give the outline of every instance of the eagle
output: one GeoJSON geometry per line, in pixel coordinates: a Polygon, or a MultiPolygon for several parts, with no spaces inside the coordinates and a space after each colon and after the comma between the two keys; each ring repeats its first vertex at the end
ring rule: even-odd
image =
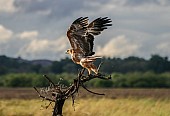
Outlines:
{"type": "Polygon", "coordinates": [[[96,19],[90,23],[88,23],[89,21],[88,17],[81,17],[77,19],[72,23],[67,32],[67,36],[71,45],[72,48],[67,50],[66,53],[71,55],[71,58],[73,62],[80,65],[84,68],[88,70],[88,74],[90,75],[92,71],[93,72],[96,74],[98,74],[98,70],[96,66],[95,66],[93,62],[96,61],[97,58],[102,58],[99,56],[92,56],[96,53],[93,51],[94,43],[95,36],[100,34],[103,30],[107,29],[108,26],[112,26],[111,22],[113,21],[107,17],[100,17],[96,19]]]}

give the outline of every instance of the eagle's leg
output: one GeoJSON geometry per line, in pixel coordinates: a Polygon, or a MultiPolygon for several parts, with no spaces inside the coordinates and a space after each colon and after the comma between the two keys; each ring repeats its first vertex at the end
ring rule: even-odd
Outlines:
{"type": "Polygon", "coordinates": [[[91,65],[91,69],[97,76],[98,72],[97,67],[92,63],[91,65]]]}
{"type": "Polygon", "coordinates": [[[91,75],[91,69],[89,68],[87,68],[88,72],[88,75],[91,75]]]}

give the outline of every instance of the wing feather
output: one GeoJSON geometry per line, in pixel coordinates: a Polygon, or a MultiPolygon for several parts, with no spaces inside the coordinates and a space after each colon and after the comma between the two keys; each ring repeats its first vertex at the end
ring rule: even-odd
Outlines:
{"type": "Polygon", "coordinates": [[[93,35],[98,35],[105,29],[107,29],[107,26],[112,26],[112,24],[109,24],[112,22],[111,19],[107,18],[109,17],[100,18],[102,17],[98,18],[91,22],[88,26],[88,33],[92,34],[93,35]]]}
{"type": "Polygon", "coordinates": [[[92,55],[96,53],[94,51],[93,53],[94,40],[94,36],[99,35],[103,30],[107,29],[107,26],[112,26],[111,21],[112,23],[111,19],[107,18],[109,17],[100,18],[102,17],[98,18],[93,21],[89,24],[87,28],[88,28],[87,31],[88,31],[87,34],[87,40],[89,44],[89,49],[87,50],[86,51],[87,56],[91,56],[92,55]]]}
{"type": "Polygon", "coordinates": [[[72,23],[72,24],[68,30],[67,32],[67,36],[70,42],[72,48],[80,51],[83,51],[83,47],[80,47],[84,45],[83,44],[84,39],[82,39],[86,36],[88,23],[88,17],[81,17],[77,19],[72,23]]]}
{"type": "Polygon", "coordinates": [[[112,20],[107,17],[101,18],[101,17],[96,19],[89,24],[88,23],[88,17],[80,17],[74,21],[70,27],[67,32],[67,35],[69,39],[71,45],[73,49],[75,49],[79,51],[85,56],[89,56],[94,55],[95,52],[93,52],[94,40],[94,36],[98,35],[104,30],[108,28],[106,27],[113,25],[111,24],[112,20]]]}

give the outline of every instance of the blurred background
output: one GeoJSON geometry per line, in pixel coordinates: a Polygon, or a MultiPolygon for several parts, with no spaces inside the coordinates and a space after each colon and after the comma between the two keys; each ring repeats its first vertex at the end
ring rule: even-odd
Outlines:
{"type": "MultiPolygon", "coordinates": [[[[29,75],[29,84],[24,84],[25,75],[19,76],[20,73],[31,73],[39,75],[46,74],[52,74],[71,73],[76,74],[81,67],[72,62],[69,55],[65,54],[65,52],[70,46],[69,42],[66,35],[67,30],[73,21],[79,17],[83,17],[88,16],[90,22],[97,18],[107,16],[112,19],[113,26],[104,31],[101,35],[97,36],[95,40],[95,46],[94,50],[96,54],[103,56],[103,59],[97,61],[96,64],[98,64],[102,61],[104,63],[100,71],[107,74],[112,74],[116,72],[115,81],[105,86],[116,87],[170,87],[169,77],[170,65],[169,56],[170,58],[170,49],[169,51],[170,43],[170,25],[169,21],[170,15],[170,2],[167,0],[120,0],[122,1],[114,0],[87,0],[85,1],[73,0],[69,2],[65,0],[7,0],[1,0],[0,5],[0,75],[2,75],[0,81],[0,86],[26,86],[32,87],[34,82],[33,76],[29,75]],[[22,79],[22,85],[17,80],[17,84],[12,85],[12,82],[6,82],[19,77],[22,79]],[[134,78],[140,81],[139,83],[131,82],[134,78]],[[157,80],[158,81],[153,81],[152,77],[157,80]],[[123,82],[119,84],[119,83],[122,78],[123,82]],[[127,77],[126,73],[131,73],[127,77]],[[126,76],[125,81],[123,76],[126,76]]],[[[96,85],[95,83],[90,86],[96,85]]],[[[71,76],[70,80],[73,80],[71,76]]]]}
{"type": "MultiPolygon", "coordinates": [[[[48,86],[48,81],[41,75],[46,74],[56,83],[63,77],[62,83],[68,86],[76,77],[78,71],[81,67],[75,64],[70,60],[70,56],[66,55],[65,52],[70,46],[69,42],[66,35],[66,32],[73,21],[80,17],[89,17],[90,22],[99,17],[108,17],[112,19],[113,26],[102,32],[102,34],[96,37],[94,49],[97,55],[103,56],[103,58],[94,62],[98,66],[100,62],[104,62],[100,70],[103,74],[112,75],[112,79],[109,81],[105,81],[96,79],[89,82],[86,85],[91,88],[95,88],[95,90],[107,93],[106,99],[111,98],[118,98],[135,97],[139,98],[143,97],[157,99],[169,99],[170,95],[170,58],[170,22],[170,0],[80,0],[26,0],[0,0],[0,98],[3,99],[15,98],[24,99],[34,99],[38,97],[36,93],[32,88],[33,86],[42,87],[48,86]]],[[[159,112],[151,114],[155,116],[157,114],[168,116],[170,112],[162,110],[159,112]],[[167,112],[164,114],[160,113],[162,112],[167,112]]],[[[0,115],[5,116],[5,112],[9,112],[3,108],[8,106],[0,105],[0,115]]],[[[22,111],[17,111],[20,113],[8,114],[11,115],[20,115],[22,112],[24,116],[29,114],[22,111]]],[[[164,102],[160,101],[160,106],[165,106],[164,102]]],[[[158,111],[156,105],[152,111],[158,111]]],[[[133,112],[129,114],[131,116],[136,113],[133,112]]],[[[135,111],[140,114],[140,109],[135,111]]],[[[107,115],[112,116],[113,112],[107,115]]],[[[88,94],[82,94],[82,96],[86,96],[88,94]]],[[[3,104],[5,104],[3,100],[0,100],[3,104]]],[[[156,100],[155,104],[159,104],[156,100]]],[[[147,113],[147,109],[143,111],[147,113]]],[[[32,115],[36,114],[36,110],[32,115]]],[[[166,103],[170,104],[169,100],[166,103]]],[[[122,114],[116,114],[120,116],[122,114]]]]}
{"type": "Polygon", "coordinates": [[[90,21],[92,21],[99,17],[103,17],[107,16],[112,19],[113,26],[106,30],[100,35],[96,37],[95,46],[95,50],[97,54],[108,57],[119,57],[124,58],[132,55],[144,58],[150,58],[152,54],[158,54],[162,56],[170,56],[169,45],[170,47],[169,35],[170,37],[170,25],[169,21],[170,15],[170,0],[120,0],[92,0],[85,0],[81,1],[77,0],[73,0],[69,2],[65,0],[1,0],[0,5],[0,55],[6,55],[12,57],[16,57],[20,56],[24,59],[34,60],[32,59],[40,59],[59,60],[66,57],[64,53],[65,50],[70,47],[69,43],[66,36],[66,32],[68,28],[74,20],[80,17],[84,17],[88,16],[90,21]]]}

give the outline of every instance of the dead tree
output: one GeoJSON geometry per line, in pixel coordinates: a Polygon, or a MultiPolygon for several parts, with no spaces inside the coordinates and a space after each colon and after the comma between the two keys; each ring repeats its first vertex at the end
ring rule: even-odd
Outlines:
{"type": "MultiPolygon", "coordinates": [[[[55,103],[52,116],[62,116],[62,112],[63,106],[65,102],[65,100],[69,98],[70,97],[72,98],[73,104],[74,106],[75,93],[78,93],[79,89],[80,86],[84,88],[87,91],[93,94],[100,95],[105,95],[103,94],[94,92],[88,89],[84,84],[84,83],[89,81],[95,78],[97,78],[107,80],[111,79],[111,76],[105,77],[105,76],[100,74],[96,75],[84,75],[85,68],[78,72],[77,78],[75,78],[73,83],[68,87],[66,87],[61,84],[56,84],[46,75],[43,76],[49,81],[50,85],[50,86],[43,90],[40,91],[39,92],[35,86],[34,88],[37,92],[39,96],[40,97],[46,100],[50,101],[50,105],[53,101],[55,103]]],[[[48,104],[47,108],[49,106],[48,104]]]]}

